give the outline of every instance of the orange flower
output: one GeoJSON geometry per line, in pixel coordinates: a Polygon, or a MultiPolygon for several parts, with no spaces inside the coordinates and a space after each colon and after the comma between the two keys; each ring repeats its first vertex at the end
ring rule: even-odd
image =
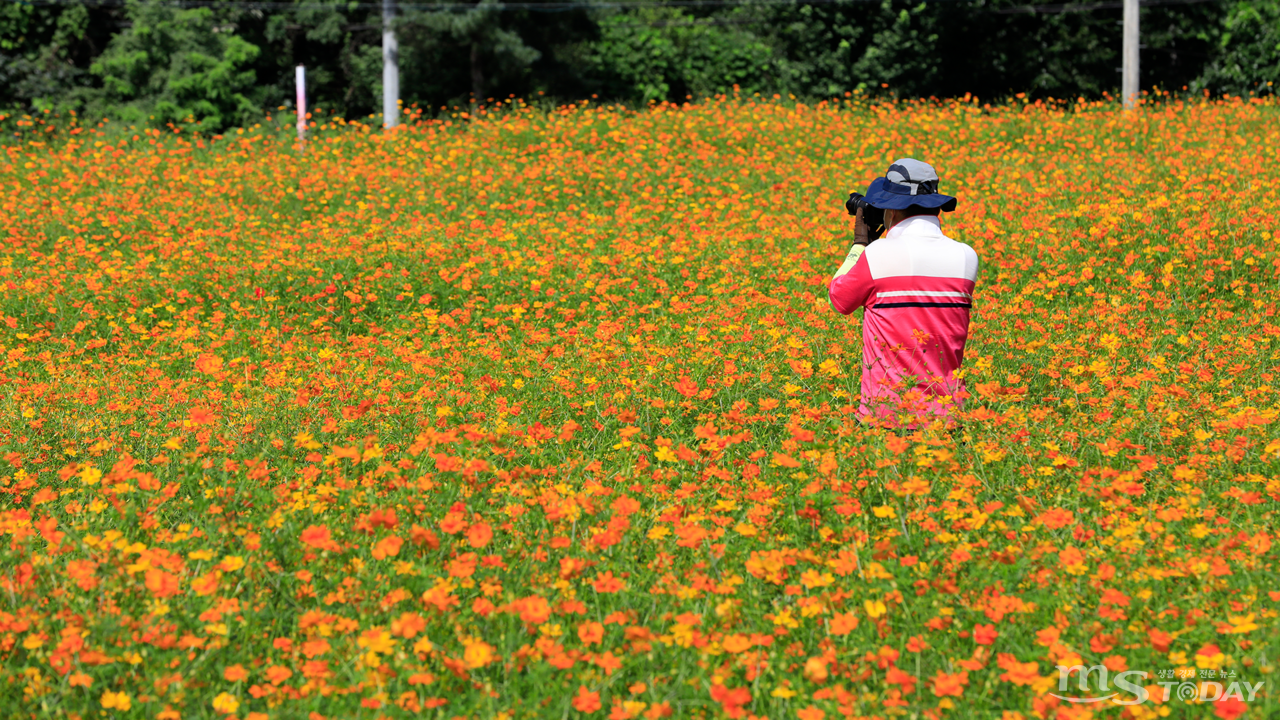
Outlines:
{"type": "Polygon", "coordinates": [[[604,634],[604,628],[601,623],[593,621],[588,621],[579,626],[578,631],[578,636],[583,643],[588,645],[600,643],[603,638],[604,634]]]}
{"type": "Polygon", "coordinates": [[[620,659],[615,656],[612,652],[605,652],[604,654],[596,656],[593,661],[594,663],[605,671],[606,676],[610,676],[614,672],[622,667],[622,663],[620,659]]]}
{"type": "Polygon", "coordinates": [[[95,589],[99,582],[96,576],[97,563],[90,560],[70,560],[67,565],[67,575],[81,589],[87,591],[95,589]]]}
{"type": "Polygon", "coordinates": [[[440,527],[442,531],[448,534],[456,534],[466,528],[467,524],[464,518],[459,513],[449,513],[440,523],[440,527]]]}
{"type": "Polygon", "coordinates": [[[726,714],[734,718],[740,717],[744,714],[743,707],[752,701],[751,691],[745,687],[730,688],[720,684],[712,684],[710,691],[712,699],[721,704],[726,714]]]}
{"type": "Polygon", "coordinates": [[[992,624],[983,625],[982,623],[975,626],[973,633],[973,638],[976,644],[981,645],[992,645],[998,637],[1000,635],[992,624]]]}
{"type": "Polygon", "coordinates": [[[313,639],[302,644],[302,654],[309,659],[317,657],[328,652],[330,648],[330,644],[325,639],[313,639]]]}
{"type": "Polygon", "coordinates": [[[1238,697],[1232,696],[1218,700],[1212,703],[1215,715],[1223,720],[1234,720],[1246,714],[1248,710],[1248,704],[1238,697]]]}
{"type": "Polygon", "coordinates": [[[375,544],[372,551],[373,558],[381,560],[398,555],[404,542],[402,538],[395,536],[389,536],[382,539],[375,544]]]}
{"type": "Polygon", "coordinates": [[[202,353],[197,358],[194,365],[196,370],[201,373],[208,374],[214,374],[221,370],[224,361],[216,355],[209,353],[202,353]]]}
{"type": "Polygon", "coordinates": [[[626,588],[626,582],[623,580],[614,576],[611,570],[597,576],[592,585],[596,592],[603,593],[614,593],[626,588]]]}
{"type": "Polygon", "coordinates": [[[404,612],[396,619],[391,622],[391,630],[392,634],[405,638],[412,638],[425,629],[426,625],[425,619],[419,614],[410,612],[404,612]]]}
{"type": "Polygon", "coordinates": [[[891,685],[898,685],[902,687],[905,692],[909,692],[913,688],[917,681],[914,676],[905,672],[892,665],[887,668],[886,682],[891,685]]]}
{"type": "Polygon", "coordinates": [[[217,592],[219,581],[219,574],[215,571],[211,571],[198,577],[191,582],[191,588],[198,596],[207,596],[217,592]]]}
{"type": "Polygon", "coordinates": [[[495,657],[494,647],[478,639],[472,638],[465,641],[464,646],[464,660],[468,668],[477,669],[492,663],[495,657]]]}
{"type": "Polygon", "coordinates": [[[809,657],[804,664],[803,672],[806,678],[812,682],[819,683],[824,681],[829,677],[828,664],[826,659],[819,657],[809,657]]]}
{"type": "Polygon", "coordinates": [[[543,623],[550,617],[551,607],[547,600],[539,596],[531,596],[516,601],[511,604],[512,609],[519,614],[522,621],[535,625],[543,623]]]}
{"type": "Polygon", "coordinates": [[[1003,680],[1022,686],[1030,685],[1040,678],[1038,665],[1034,662],[1018,662],[1015,656],[1005,653],[1000,653],[997,657],[997,665],[1006,671],[998,677],[1003,680]]]}
{"type": "Polygon", "coordinates": [[[155,598],[164,598],[176,595],[180,592],[179,578],[174,574],[153,567],[145,572],[145,585],[155,598]]]}
{"type": "Polygon", "coordinates": [[[1152,646],[1157,652],[1164,653],[1168,652],[1170,646],[1173,640],[1173,636],[1158,629],[1153,628],[1148,631],[1148,637],[1152,646]]]}
{"type": "Polygon", "coordinates": [[[494,536],[491,527],[486,523],[473,523],[467,530],[468,544],[472,547],[478,549],[486,547],[494,536]]]}
{"type": "Polygon", "coordinates": [[[853,612],[848,613],[840,613],[833,616],[829,625],[831,634],[839,636],[843,636],[848,634],[858,627],[859,621],[857,617],[853,612]]]}
{"type": "Polygon", "coordinates": [[[320,525],[310,525],[302,531],[300,538],[302,543],[319,550],[335,550],[339,549],[336,543],[332,538],[330,529],[326,526],[320,525]]]}
{"type": "Polygon", "coordinates": [[[1045,628],[1037,632],[1037,644],[1041,645],[1045,647],[1050,647],[1057,643],[1061,636],[1060,631],[1056,628],[1045,628]]]}
{"type": "Polygon", "coordinates": [[[213,411],[206,408],[192,408],[188,414],[188,420],[193,425],[199,426],[211,424],[219,417],[213,411]]]}
{"type": "Polygon", "coordinates": [[[1074,524],[1074,513],[1069,510],[1061,508],[1053,508],[1038,516],[1036,520],[1049,529],[1059,529],[1074,524]]]}
{"type": "Polygon", "coordinates": [[[579,712],[588,714],[593,713],[601,709],[602,705],[599,693],[590,691],[585,685],[581,685],[572,702],[573,708],[579,712]]]}
{"type": "Polygon", "coordinates": [[[931,680],[933,692],[937,697],[960,697],[964,693],[964,688],[968,683],[968,673],[963,671],[953,674],[947,674],[940,671],[931,680]]]}

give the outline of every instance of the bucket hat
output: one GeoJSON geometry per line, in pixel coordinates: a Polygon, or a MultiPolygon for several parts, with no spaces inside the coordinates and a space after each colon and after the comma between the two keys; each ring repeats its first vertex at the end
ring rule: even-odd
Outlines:
{"type": "Polygon", "coordinates": [[[945,212],[955,211],[957,198],[938,193],[939,178],[931,165],[911,158],[902,158],[891,164],[884,177],[877,178],[871,183],[865,196],[866,202],[876,208],[901,210],[916,205],[926,208],[939,208],[945,212]]]}

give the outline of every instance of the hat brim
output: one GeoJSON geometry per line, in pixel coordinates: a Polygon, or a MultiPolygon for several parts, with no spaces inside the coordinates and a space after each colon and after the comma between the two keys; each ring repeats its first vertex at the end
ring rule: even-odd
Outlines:
{"type": "Polygon", "coordinates": [[[887,182],[886,178],[878,177],[870,184],[864,200],[875,208],[901,210],[914,205],[929,209],[938,208],[945,212],[951,212],[956,209],[957,201],[955,197],[935,193],[931,194],[911,195],[904,192],[895,192],[888,186],[899,187],[906,187],[887,182]]]}

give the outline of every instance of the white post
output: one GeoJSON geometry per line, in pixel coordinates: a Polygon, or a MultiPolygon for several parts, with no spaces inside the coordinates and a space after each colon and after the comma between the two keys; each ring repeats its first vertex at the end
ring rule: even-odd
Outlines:
{"type": "Polygon", "coordinates": [[[1139,0],[1123,0],[1123,46],[1122,95],[1123,107],[1127,109],[1135,106],[1139,90],[1139,0]]]}
{"type": "Polygon", "coordinates": [[[383,0],[383,35],[382,39],[383,61],[383,108],[384,126],[390,128],[398,126],[399,107],[398,44],[393,27],[396,6],[394,0],[383,0]]]}
{"type": "Polygon", "coordinates": [[[307,123],[306,117],[307,111],[305,83],[305,65],[298,65],[296,68],[295,78],[296,90],[296,105],[297,115],[296,128],[299,141],[304,140],[307,123]]]}

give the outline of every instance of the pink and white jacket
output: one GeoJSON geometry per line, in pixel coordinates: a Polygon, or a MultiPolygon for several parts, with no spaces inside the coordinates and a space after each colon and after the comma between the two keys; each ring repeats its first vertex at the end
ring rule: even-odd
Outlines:
{"type": "Polygon", "coordinates": [[[913,427],[936,418],[949,425],[952,411],[962,405],[965,394],[963,381],[953,375],[961,366],[968,330],[972,297],[979,263],[973,248],[944,236],[937,216],[914,216],[897,223],[884,237],[865,247],[856,246],[829,285],[829,298],[835,310],[846,315],[863,306],[863,365],[860,416],[891,427],[913,427]]]}

